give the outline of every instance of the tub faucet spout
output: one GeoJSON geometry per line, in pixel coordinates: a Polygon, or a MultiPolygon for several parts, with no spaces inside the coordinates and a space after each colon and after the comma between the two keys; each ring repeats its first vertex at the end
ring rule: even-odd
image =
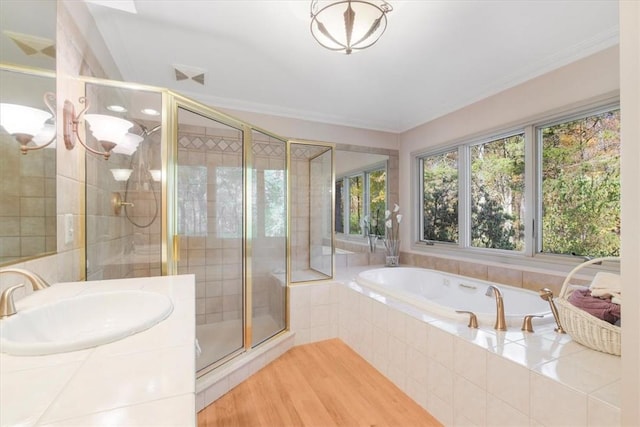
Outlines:
{"type": "Polygon", "coordinates": [[[489,285],[485,294],[485,295],[490,297],[495,295],[496,305],[496,321],[493,329],[503,331],[507,330],[506,323],[503,298],[500,290],[497,286],[489,285]]]}

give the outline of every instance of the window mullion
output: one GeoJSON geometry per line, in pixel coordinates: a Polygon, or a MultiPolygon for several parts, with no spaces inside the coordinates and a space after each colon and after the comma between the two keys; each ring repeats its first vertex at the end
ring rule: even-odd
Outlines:
{"type": "Polygon", "coordinates": [[[540,175],[541,171],[540,166],[540,160],[536,133],[536,129],[531,125],[524,128],[525,148],[525,166],[524,177],[525,181],[524,196],[525,203],[524,216],[525,235],[524,244],[524,255],[531,257],[537,252],[539,247],[537,239],[538,234],[539,220],[541,211],[540,202],[540,175]]]}
{"type": "Polygon", "coordinates": [[[350,214],[351,210],[350,205],[350,180],[347,176],[343,180],[343,195],[342,193],[343,201],[343,232],[346,236],[350,235],[350,214]]]}
{"type": "Polygon", "coordinates": [[[370,213],[371,196],[370,198],[370,172],[364,172],[363,177],[363,205],[364,203],[363,210],[363,217],[369,216],[370,220],[374,219],[371,211],[370,213]]]}
{"type": "Polygon", "coordinates": [[[471,177],[469,153],[470,149],[468,145],[463,145],[458,148],[458,154],[459,158],[458,169],[459,177],[458,181],[459,189],[458,200],[459,246],[462,248],[468,248],[471,244],[471,238],[470,234],[471,226],[471,197],[470,193],[471,189],[470,181],[471,177]]]}

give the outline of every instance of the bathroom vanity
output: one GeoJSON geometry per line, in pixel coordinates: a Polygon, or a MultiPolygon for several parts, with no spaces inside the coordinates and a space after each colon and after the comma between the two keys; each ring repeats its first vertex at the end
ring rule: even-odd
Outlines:
{"type": "Polygon", "coordinates": [[[17,356],[0,353],[0,425],[42,426],[47,425],[143,425],[184,426],[196,424],[195,407],[195,342],[194,275],[185,275],[100,281],[59,283],[16,302],[18,312],[64,299],[82,297],[90,294],[119,291],[146,291],[168,296],[174,308],[168,317],[146,330],[103,345],[76,351],[36,356],[17,356]]]}

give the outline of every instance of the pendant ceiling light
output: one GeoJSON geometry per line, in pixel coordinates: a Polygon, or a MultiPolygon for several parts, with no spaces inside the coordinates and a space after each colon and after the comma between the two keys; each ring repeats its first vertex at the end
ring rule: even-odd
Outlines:
{"type": "Polygon", "coordinates": [[[386,29],[387,23],[386,14],[393,10],[392,6],[384,0],[373,1],[355,0],[332,1],[312,0],[311,5],[311,32],[314,38],[325,48],[350,54],[354,51],[366,49],[376,43],[386,29]]]}

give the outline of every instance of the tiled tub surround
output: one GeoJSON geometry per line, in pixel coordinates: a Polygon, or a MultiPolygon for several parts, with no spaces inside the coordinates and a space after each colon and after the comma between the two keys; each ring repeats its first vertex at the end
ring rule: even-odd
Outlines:
{"type": "Polygon", "coordinates": [[[573,342],[569,336],[555,333],[552,325],[539,326],[534,323],[535,333],[525,333],[514,327],[502,333],[483,325],[477,330],[467,328],[466,323],[460,323],[421,312],[404,304],[383,298],[356,285],[350,280],[356,273],[370,267],[360,267],[340,273],[342,283],[331,283],[296,285],[291,288],[291,330],[296,333],[296,344],[339,337],[426,409],[446,425],[533,425],[556,426],[580,425],[587,426],[620,425],[620,358],[595,351],[573,342]]]}
{"type": "MultiPolygon", "coordinates": [[[[401,252],[400,257],[401,265],[413,266],[445,272],[482,280],[538,291],[542,288],[546,287],[552,290],[554,295],[558,295],[564,280],[572,267],[564,267],[565,271],[556,271],[537,268],[531,268],[492,262],[475,262],[467,260],[420,253],[401,252]]],[[[580,274],[575,276],[574,284],[588,284],[591,278],[580,274]]]]}
{"type": "Polygon", "coordinates": [[[61,283],[16,302],[18,311],[58,299],[69,298],[82,294],[120,290],[141,290],[161,293],[170,297],[174,305],[174,311],[167,319],[147,330],[116,342],[85,350],[42,356],[20,357],[0,353],[0,394],[1,398],[0,425],[148,425],[195,426],[195,348],[194,281],[193,276],[177,276],[86,282],[61,283]]]}

